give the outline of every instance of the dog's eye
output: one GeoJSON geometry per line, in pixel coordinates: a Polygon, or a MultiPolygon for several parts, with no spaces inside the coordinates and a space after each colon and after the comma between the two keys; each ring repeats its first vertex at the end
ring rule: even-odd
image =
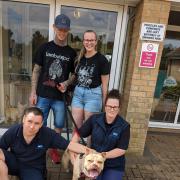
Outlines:
{"type": "Polygon", "coordinates": [[[93,162],[93,160],[88,160],[88,162],[93,162]]]}
{"type": "Polygon", "coordinates": [[[102,164],[103,162],[102,161],[98,161],[98,164],[102,164]]]}

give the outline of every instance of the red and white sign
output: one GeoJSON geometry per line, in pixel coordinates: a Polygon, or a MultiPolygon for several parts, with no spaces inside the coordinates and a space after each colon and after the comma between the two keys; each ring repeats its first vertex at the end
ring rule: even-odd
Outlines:
{"type": "Polygon", "coordinates": [[[154,68],[155,68],[155,67],[157,56],[159,44],[151,43],[143,43],[142,45],[141,54],[140,58],[139,67],[154,68]]]}

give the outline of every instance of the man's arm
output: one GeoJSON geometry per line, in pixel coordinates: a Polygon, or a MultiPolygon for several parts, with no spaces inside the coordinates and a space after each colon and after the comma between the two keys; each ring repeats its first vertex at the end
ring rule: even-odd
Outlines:
{"type": "Polygon", "coordinates": [[[31,92],[29,100],[30,104],[31,105],[35,105],[37,102],[37,94],[36,96],[37,85],[41,71],[41,69],[42,67],[37,64],[35,64],[34,67],[32,75],[31,86],[31,92]]]}
{"type": "Polygon", "coordinates": [[[101,75],[102,87],[103,103],[103,108],[105,104],[105,101],[108,89],[109,75],[101,75]]]}

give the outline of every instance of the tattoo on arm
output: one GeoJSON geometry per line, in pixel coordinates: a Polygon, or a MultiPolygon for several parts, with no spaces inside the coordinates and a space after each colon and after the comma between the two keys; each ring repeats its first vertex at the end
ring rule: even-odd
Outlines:
{"type": "Polygon", "coordinates": [[[42,67],[36,64],[35,63],[32,75],[31,86],[31,92],[36,92],[37,85],[39,77],[41,70],[42,67]]]}
{"type": "Polygon", "coordinates": [[[72,84],[75,80],[76,77],[75,74],[72,74],[66,82],[65,80],[65,85],[68,86],[72,84]]]}

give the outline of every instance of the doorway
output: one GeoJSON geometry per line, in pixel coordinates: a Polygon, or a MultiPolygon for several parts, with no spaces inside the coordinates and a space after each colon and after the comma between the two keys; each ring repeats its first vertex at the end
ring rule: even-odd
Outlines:
{"type": "Polygon", "coordinates": [[[69,16],[71,20],[71,32],[68,38],[68,44],[79,51],[82,45],[82,40],[83,32],[89,29],[95,30],[98,35],[98,51],[105,55],[111,64],[111,71],[110,76],[109,89],[115,88],[119,88],[119,82],[118,80],[120,72],[120,67],[119,69],[124,44],[125,30],[128,11],[127,12],[128,6],[115,5],[101,2],[96,2],[73,0],[75,1],[67,0],[57,0],[53,1],[49,0],[44,0],[40,2],[36,0],[18,0],[4,1],[0,0],[0,65],[1,63],[0,72],[0,92],[1,90],[0,100],[1,104],[0,109],[0,123],[4,128],[8,127],[16,122],[15,118],[7,121],[6,114],[7,107],[18,108],[18,103],[24,104],[28,104],[28,100],[30,88],[30,81],[32,70],[32,60],[35,53],[39,46],[43,43],[53,39],[54,34],[52,26],[56,15],[63,13],[69,16]]]}
{"type": "Polygon", "coordinates": [[[126,25],[127,11],[128,8],[126,6],[126,11],[123,6],[117,5],[108,4],[104,3],[92,2],[87,1],[87,2],[75,0],[76,1],[71,1],[57,0],[56,9],[56,15],[62,13],[67,15],[71,20],[71,30],[70,35],[68,41],[69,45],[78,51],[82,48],[82,41],[83,33],[87,30],[93,30],[97,33],[98,37],[98,43],[97,47],[99,52],[106,56],[111,65],[110,79],[109,84],[109,89],[115,88],[119,88],[119,79],[121,67],[122,54],[124,38],[126,32],[122,30],[125,29],[126,25]]]}

